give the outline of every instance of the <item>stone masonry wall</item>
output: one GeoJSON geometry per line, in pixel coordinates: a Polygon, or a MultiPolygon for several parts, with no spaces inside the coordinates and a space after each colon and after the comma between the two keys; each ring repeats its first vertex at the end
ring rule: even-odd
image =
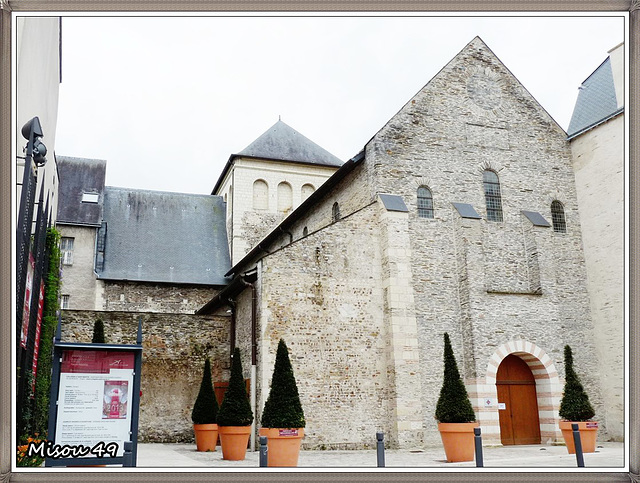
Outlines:
{"type": "Polygon", "coordinates": [[[284,338],[288,346],[307,422],[304,445],[309,448],[353,449],[374,446],[376,430],[394,431],[393,423],[387,416],[389,389],[385,351],[386,340],[382,317],[382,298],[379,245],[373,205],[359,212],[293,243],[262,260],[260,331],[261,372],[259,381],[265,398],[268,391],[278,340],[284,338]]]}
{"type": "MultiPolygon", "coordinates": [[[[259,412],[265,400],[278,338],[284,337],[289,346],[307,417],[306,447],[366,448],[378,427],[394,437],[401,419],[393,392],[398,370],[405,370],[389,356],[411,338],[393,329],[415,317],[419,352],[415,357],[408,346],[405,355],[420,363],[418,369],[404,374],[419,378],[425,444],[440,444],[433,415],[442,380],[442,334],[448,331],[473,404],[489,441],[500,442],[495,376],[498,365],[509,354],[516,354],[528,364],[535,376],[541,433],[546,443],[555,440],[563,374],[562,348],[566,343],[573,347],[577,370],[602,422],[603,404],[599,381],[600,367],[595,351],[571,153],[564,133],[481,41],[475,39],[402,109],[367,145],[365,160],[291,227],[293,243],[285,233],[269,247],[259,262],[259,412]],[[408,206],[406,247],[396,246],[400,239],[393,240],[393,257],[409,257],[410,286],[415,298],[406,298],[404,307],[392,307],[390,293],[407,282],[382,271],[383,251],[381,218],[371,212],[377,193],[399,194],[408,206]],[[504,222],[487,222],[482,176],[485,169],[496,171],[500,181],[504,222]],[[556,199],[564,205],[567,233],[555,233],[552,228],[533,226],[520,212],[535,211],[551,222],[551,204],[556,199]],[[434,219],[418,218],[416,193],[419,186],[428,186],[433,193],[434,219]],[[482,219],[461,219],[451,202],[470,203],[482,219]],[[331,206],[338,201],[343,219],[331,222],[331,206]]],[[[605,422],[599,435],[605,440],[608,436],[605,422]]]]}
{"type": "Polygon", "coordinates": [[[108,311],[171,313],[193,314],[215,296],[220,291],[210,286],[198,286],[161,284],[141,282],[122,282],[104,281],[104,288],[102,309],[108,311]]]}
{"type": "Polygon", "coordinates": [[[205,357],[209,355],[211,362],[212,378],[214,382],[229,381],[229,318],[222,316],[200,316],[180,314],[160,314],[111,311],[107,312],[64,310],[62,314],[62,341],[67,342],[91,342],[94,321],[100,318],[104,321],[106,343],[135,344],[137,332],[138,319],[142,317],[143,331],[143,359],[141,381],[141,397],[139,431],[139,442],[193,442],[191,412],[200,386],[205,357]]]}
{"type": "MultiPolygon", "coordinates": [[[[545,350],[562,375],[562,346],[572,344],[580,373],[600,418],[603,410],[598,381],[600,370],[591,338],[593,331],[586,288],[586,277],[574,176],[569,147],[564,133],[481,41],[476,38],[390,120],[367,146],[365,166],[372,191],[401,195],[408,207],[413,280],[421,350],[423,404],[427,442],[438,442],[433,415],[442,377],[442,333],[448,331],[468,385],[481,384],[487,373],[489,360],[498,348],[513,340],[526,340],[545,350]],[[504,222],[487,222],[482,178],[484,169],[494,170],[499,176],[504,222]],[[521,210],[538,212],[551,222],[551,201],[558,200],[564,205],[568,233],[555,233],[553,229],[527,226],[521,210]],[[417,217],[417,187],[427,186],[433,193],[434,220],[417,217]],[[459,216],[451,202],[470,203],[483,219],[456,224],[459,216]],[[540,277],[540,295],[532,295],[535,282],[540,277]],[[461,326],[464,311],[468,312],[468,322],[461,326]],[[535,240],[535,250],[526,245],[535,240]]],[[[556,397],[550,404],[556,415],[559,401],[556,397]]]]}

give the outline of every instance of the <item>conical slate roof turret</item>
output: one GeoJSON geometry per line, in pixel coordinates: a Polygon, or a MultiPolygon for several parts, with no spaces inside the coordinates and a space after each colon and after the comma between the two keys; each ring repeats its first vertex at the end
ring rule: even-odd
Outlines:
{"type": "Polygon", "coordinates": [[[265,159],[280,160],[338,167],[342,165],[342,161],[280,120],[278,120],[275,124],[243,150],[234,156],[246,156],[265,159]]]}

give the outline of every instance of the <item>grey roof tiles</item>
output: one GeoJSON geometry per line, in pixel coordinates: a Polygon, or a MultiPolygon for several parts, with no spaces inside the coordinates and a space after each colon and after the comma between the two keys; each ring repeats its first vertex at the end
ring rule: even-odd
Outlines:
{"type": "Polygon", "coordinates": [[[227,240],[225,204],[220,196],[188,194],[106,187],[104,198],[104,218],[106,229],[103,270],[97,273],[100,279],[186,284],[224,285],[229,282],[224,276],[231,266],[227,240]]]}
{"type": "Polygon", "coordinates": [[[99,226],[102,220],[103,208],[103,195],[105,184],[106,161],[102,160],[70,157],[64,156],[56,156],[60,184],[58,190],[59,196],[57,218],[57,223],[92,226],[99,226]],[[83,193],[89,193],[97,196],[97,203],[91,202],[83,202],[83,193]]]}
{"type": "Polygon", "coordinates": [[[571,138],[604,121],[621,111],[618,107],[610,59],[608,57],[581,85],[567,133],[569,138],[571,138]]]}
{"type": "Polygon", "coordinates": [[[337,167],[343,165],[342,161],[280,120],[243,150],[236,154],[236,156],[247,156],[266,159],[281,160],[337,167]]]}

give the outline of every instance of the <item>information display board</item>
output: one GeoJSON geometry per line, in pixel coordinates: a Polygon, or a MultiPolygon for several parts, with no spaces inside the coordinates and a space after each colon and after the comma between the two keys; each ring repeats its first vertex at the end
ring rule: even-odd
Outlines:
{"type": "Polygon", "coordinates": [[[101,442],[118,444],[117,456],[123,456],[124,442],[130,441],[131,413],[128,409],[133,386],[134,366],[134,354],[118,351],[76,350],[68,349],[62,351],[62,356],[58,400],[58,409],[55,436],[55,445],[83,445],[92,447],[101,442]]]}
{"type": "Polygon", "coordinates": [[[54,342],[54,363],[52,379],[49,424],[49,440],[38,448],[39,454],[46,458],[44,466],[64,466],[121,464],[125,466],[135,466],[136,462],[142,356],[141,322],[139,322],[137,345],[65,343],[59,342],[60,324],[54,342]]]}

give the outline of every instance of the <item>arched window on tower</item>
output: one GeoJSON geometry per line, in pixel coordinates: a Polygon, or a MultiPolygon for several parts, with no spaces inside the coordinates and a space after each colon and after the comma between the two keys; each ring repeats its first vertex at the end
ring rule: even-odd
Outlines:
{"type": "Polygon", "coordinates": [[[277,189],[278,199],[278,211],[285,212],[292,208],[292,188],[290,184],[286,182],[280,182],[277,189]]]}
{"type": "Polygon", "coordinates": [[[485,170],[483,176],[483,181],[486,204],[487,218],[488,221],[503,222],[503,217],[499,179],[496,173],[491,170],[485,170]]]}
{"type": "Polygon", "coordinates": [[[566,225],[564,208],[561,202],[554,200],[551,205],[551,210],[552,220],[554,232],[562,233],[566,233],[566,225]]]}
{"type": "Polygon", "coordinates": [[[263,180],[256,180],[253,184],[253,208],[257,210],[268,210],[268,187],[267,183],[263,180]]]}
{"type": "Polygon", "coordinates": [[[314,186],[310,184],[307,183],[302,186],[301,191],[301,201],[304,202],[315,190],[314,186]]]}
{"type": "Polygon", "coordinates": [[[434,219],[433,201],[432,194],[428,187],[420,186],[417,191],[417,198],[418,216],[421,218],[425,218],[434,219]]]}
{"type": "Polygon", "coordinates": [[[338,202],[335,202],[332,207],[332,222],[337,222],[339,219],[340,221],[340,211],[338,202]]]}

